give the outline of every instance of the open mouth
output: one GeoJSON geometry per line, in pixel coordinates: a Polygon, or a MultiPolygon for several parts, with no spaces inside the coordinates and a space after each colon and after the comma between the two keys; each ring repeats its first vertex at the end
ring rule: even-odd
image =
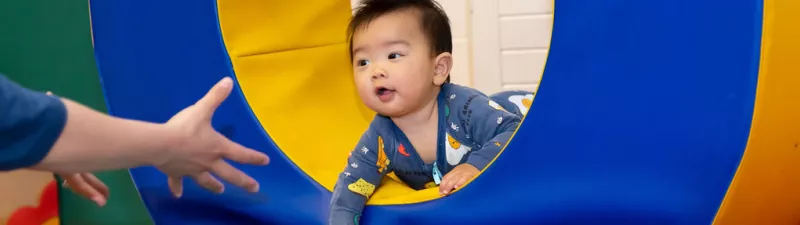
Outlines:
{"type": "Polygon", "coordinates": [[[385,87],[377,87],[375,91],[376,95],[382,100],[387,100],[391,99],[391,98],[394,93],[396,91],[385,87]]]}
{"type": "Polygon", "coordinates": [[[379,87],[377,88],[376,89],[376,94],[379,96],[389,94],[392,92],[394,92],[395,91],[384,87],[379,87]]]}

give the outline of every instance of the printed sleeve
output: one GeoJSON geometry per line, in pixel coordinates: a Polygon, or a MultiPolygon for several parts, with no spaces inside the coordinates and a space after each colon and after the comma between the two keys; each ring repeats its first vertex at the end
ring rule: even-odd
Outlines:
{"type": "Polygon", "coordinates": [[[0,171],[12,170],[32,166],[39,163],[48,153],[60,135],[66,123],[67,113],[65,106],[58,98],[29,90],[14,83],[0,73],[0,171]]]}
{"type": "Polygon", "coordinates": [[[468,118],[461,118],[467,120],[467,125],[472,139],[478,146],[477,150],[468,156],[466,163],[474,166],[480,170],[482,170],[498,155],[501,150],[507,143],[521,122],[521,118],[516,114],[508,112],[484,95],[473,95],[466,103],[466,107],[470,113],[468,118]]]}
{"type": "Polygon", "coordinates": [[[364,207],[367,201],[377,188],[384,176],[390,172],[390,158],[385,150],[384,138],[379,135],[371,126],[368,130],[361,138],[358,144],[348,157],[347,164],[343,172],[339,174],[337,182],[335,185],[331,202],[331,207],[329,220],[329,224],[358,224],[364,207]]]}

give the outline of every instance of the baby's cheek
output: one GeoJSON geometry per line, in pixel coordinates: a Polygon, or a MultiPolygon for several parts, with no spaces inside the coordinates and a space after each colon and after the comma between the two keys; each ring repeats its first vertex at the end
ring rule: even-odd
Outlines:
{"type": "Polygon", "coordinates": [[[362,86],[359,86],[358,88],[359,94],[363,96],[367,96],[374,95],[374,90],[366,85],[362,86]]]}

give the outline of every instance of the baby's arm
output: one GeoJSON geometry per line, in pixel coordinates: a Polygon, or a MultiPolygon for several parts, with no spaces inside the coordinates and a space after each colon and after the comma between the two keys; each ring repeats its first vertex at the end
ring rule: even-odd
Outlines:
{"type": "Polygon", "coordinates": [[[521,120],[519,116],[504,110],[495,104],[490,104],[490,100],[487,96],[473,92],[468,98],[455,99],[451,99],[451,108],[462,109],[455,112],[456,119],[463,127],[463,129],[477,146],[467,157],[466,162],[455,167],[443,177],[439,187],[441,196],[449,194],[452,190],[460,187],[475,176],[482,170],[498,155],[500,151],[513,134],[521,120]]]}
{"type": "Polygon", "coordinates": [[[483,170],[499,153],[509,140],[521,122],[521,118],[517,115],[501,109],[496,109],[489,104],[490,98],[482,95],[476,95],[472,101],[468,101],[468,109],[472,111],[470,118],[461,118],[468,119],[468,128],[470,135],[475,143],[479,144],[481,147],[467,157],[466,163],[475,167],[479,170],[483,170]]]}
{"type": "Polygon", "coordinates": [[[336,184],[334,188],[331,204],[331,210],[329,220],[329,224],[358,224],[363,209],[368,199],[372,194],[380,183],[382,179],[389,171],[389,158],[384,150],[384,140],[371,127],[361,138],[358,144],[350,154],[347,165],[344,172],[340,173],[336,184]]]}

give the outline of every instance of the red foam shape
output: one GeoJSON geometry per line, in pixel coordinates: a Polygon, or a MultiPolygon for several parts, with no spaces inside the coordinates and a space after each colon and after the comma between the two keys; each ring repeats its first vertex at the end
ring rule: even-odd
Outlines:
{"type": "Polygon", "coordinates": [[[58,187],[56,181],[52,181],[46,185],[40,194],[39,202],[37,206],[25,206],[18,209],[12,213],[6,225],[41,225],[48,220],[52,218],[58,217],[58,187]]]}

